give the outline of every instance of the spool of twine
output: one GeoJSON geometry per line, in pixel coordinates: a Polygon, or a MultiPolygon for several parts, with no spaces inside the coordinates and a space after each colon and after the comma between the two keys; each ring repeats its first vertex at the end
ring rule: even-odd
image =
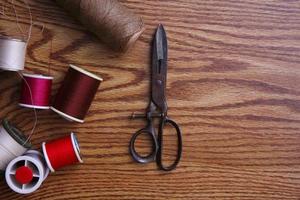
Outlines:
{"type": "Polygon", "coordinates": [[[144,24],[142,18],[136,15],[122,5],[116,0],[55,0],[74,17],[78,19],[88,30],[92,32],[99,37],[100,40],[113,50],[119,52],[125,52],[132,46],[142,33],[144,30],[144,24]]]}

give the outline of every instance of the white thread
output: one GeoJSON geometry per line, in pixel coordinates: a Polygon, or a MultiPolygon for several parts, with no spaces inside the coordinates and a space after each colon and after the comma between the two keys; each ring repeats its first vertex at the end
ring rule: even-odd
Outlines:
{"type": "MultiPolygon", "coordinates": [[[[22,0],[26,6],[27,7],[30,19],[30,25],[28,29],[28,32],[26,40],[24,31],[20,25],[19,21],[19,17],[15,7],[14,0],[11,0],[11,4],[16,18],[16,23],[18,28],[22,35],[24,40],[27,42],[18,40],[6,38],[0,38],[0,68],[4,70],[13,71],[19,71],[24,69],[26,53],[26,50],[30,40],[32,31],[33,24],[33,19],[30,6],[29,5],[26,0],[22,0]]],[[[4,8],[3,11],[3,15],[6,16],[4,12],[4,8]]]]}
{"type": "MultiPolygon", "coordinates": [[[[39,28],[40,26],[40,31],[38,32],[42,34],[44,32],[45,26],[44,24],[37,24],[37,23],[32,21],[32,27],[36,26],[35,25],[39,28]]],[[[0,15],[2,15],[8,18],[9,20],[10,18],[9,16],[5,14],[5,10],[3,4],[2,6],[2,11],[0,11],[0,15]]],[[[0,33],[5,33],[14,29],[16,29],[16,27],[12,27],[14,28],[8,28],[0,31],[0,33]]],[[[24,36],[23,37],[24,39],[24,36]]]]}
{"type": "Polygon", "coordinates": [[[1,124],[0,129],[0,147],[1,145],[0,152],[0,170],[4,170],[9,162],[16,157],[21,155],[25,153],[27,149],[16,141],[15,140],[15,139],[11,137],[4,127],[1,124]]]}
{"type": "Polygon", "coordinates": [[[0,68],[4,70],[13,71],[19,71],[24,69],[26,52],[26,48],[27,44],[23,41],[22,40],[14,39],[6,37],[0,37],[0,68]]]}
{"type": "Polygon", "coordinates": [[[14,4],[14,0],[11,0],[11,4],[13,8],[14,13],[16,18],[16,23],[18,28],[22,35],[24,40],[25,40],[25,36],[24,31],[20,25],[19,22],[19,18],[14,4]]]}
{"type": "MultiPolygon", "coordinates": [[[[28,45],[31,35],[33,23],[33,19],[30,6],[29,5],[27,1],[28,0],[23,0],[23,1],[26,6],[27,7],[30,19],[30,25],[28,31],[28,32],[27,36],[26,41],[28,45]]],[[[23,36],[24,41],[25,40],[25,36],[24,31],[21,27],[19,23],[19,18],[15,7],[14,0],[11,0],[11,5],[12,3],[13,8],[16,18],[17,27],[18,27],[23,36]]]]}

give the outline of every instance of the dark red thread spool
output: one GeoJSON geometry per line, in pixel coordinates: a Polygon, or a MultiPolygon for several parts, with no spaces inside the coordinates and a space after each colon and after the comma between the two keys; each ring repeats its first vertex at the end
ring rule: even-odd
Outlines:
{"type": "Polygon", "coordinates": [[[83,69],[73,65],[70,65],[69,69],[59,90],[57,94],[53,105],[51,109],[60,115],[68,120],[73,121],[84,123],[84,118],[89,108],[100,85],[102,78],[83,69]]]}
{"type": "Polygon", "coordinates": [[[23,80],[22,84],[20,100],[19,105],[24,107],[40,109],[49,109],[50,107],[50,100],[52,84],[53,77],[49,76],[38,75],[30,74],[23,74],[23,80]]]}
{"type": "Polygon", "coordinates": [[[48,142],[47,143],[43,142],[42,147],[43,153],[47,164],[50,170],[53,172],[56,170],[65,166],[71,165],[79,162],[81,163],[83,162],[80,155],[80,150],[78,142],[74,133],[69,134],[71,135],[61,138],[48,142]]]}

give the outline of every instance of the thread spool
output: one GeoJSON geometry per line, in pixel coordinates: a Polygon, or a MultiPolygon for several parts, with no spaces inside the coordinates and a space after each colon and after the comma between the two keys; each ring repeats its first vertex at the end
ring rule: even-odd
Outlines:
{"type": "Polygon", "coordinates": [[[10,71],[19,71],[24,69],[26,50],[26,45],[27,45],[25,41],[8,37],[2,36],[0,36],[0,69],[10,71]]]}
{"type": "Polygon", "coordinates": [[[20,100],[19,105],[25,107],[29,108],[44,109],[49,109],[50,107],[50,99],[52,83],[53,77],[49,76],[38,75],[28,74],[23,73],[23,79],[20,100]]]}
{"type": "Polygon", "coordinates": [[[8,165],[6,169],[5,176],[6,181],[9,187],[14,191],[21,194],[28,194],[36,191],[47,177],[50,171],[45,162],[43,155],[39,152],[35,150],[29,150],[22,156],[16,158],[11,161],[8,165]]]}
{"type": "Polygon", "coordinates": [[[24,134],[18,129],[14,126],[10,124],[10,122],[5,119],[3,119],[0,128],[0,170],[5,170],[6,167],[8,163],[16,157],[20,156],[26,152],[31,146],[30,142],[26,142],[26,138],[24,134]]]}
{"type": "Polygon", "coordinates": [[[136,15],[121,4],[116,0],[100,0],[102,1],[94,0],[56,0],[60,5],[68,11],[71,15],[79,20],[88,30],[97,35],[100,40],[113,50],[119,52],[125,52],[130,49],[145,29],[144,24],[142,18],[136,15]]]}
{"type": "Polygon", "coordinates": [[[77,67],[71,64],[67,73],[61,86],[56,95],[55,100],[51,109],[63,117],[68,120],[82,123],[84,122],[84,118],[93,100],[101,81],[103,81],[103,79],[81,68],[77,67]]]}
{"type": "Polygon", "coordinates": [[[46,162],[48,166],[51,171],[52,172],[63,167],[74,164],[79,162],[83,164],[83,161],[80,155],[80,150],[78,142],[76,137],[74,133],[69,134],[71,135],[61,138],[48,142],[47,143],[43,142],[42,147],[43,152],[46,162]]]}

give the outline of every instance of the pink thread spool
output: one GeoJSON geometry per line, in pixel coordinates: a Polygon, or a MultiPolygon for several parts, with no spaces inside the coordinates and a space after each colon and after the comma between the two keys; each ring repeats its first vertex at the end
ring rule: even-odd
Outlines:
{"type": "Polygon", "coordinates": [[[49,109],[50,107],[50,100],[52,84],[53,77],[49,76],[38,75],[30,74],[23,74],[23,81],[22,85],[21,94],[19,105],[25,107],[29,108],[42,109],[49,109]]]}

